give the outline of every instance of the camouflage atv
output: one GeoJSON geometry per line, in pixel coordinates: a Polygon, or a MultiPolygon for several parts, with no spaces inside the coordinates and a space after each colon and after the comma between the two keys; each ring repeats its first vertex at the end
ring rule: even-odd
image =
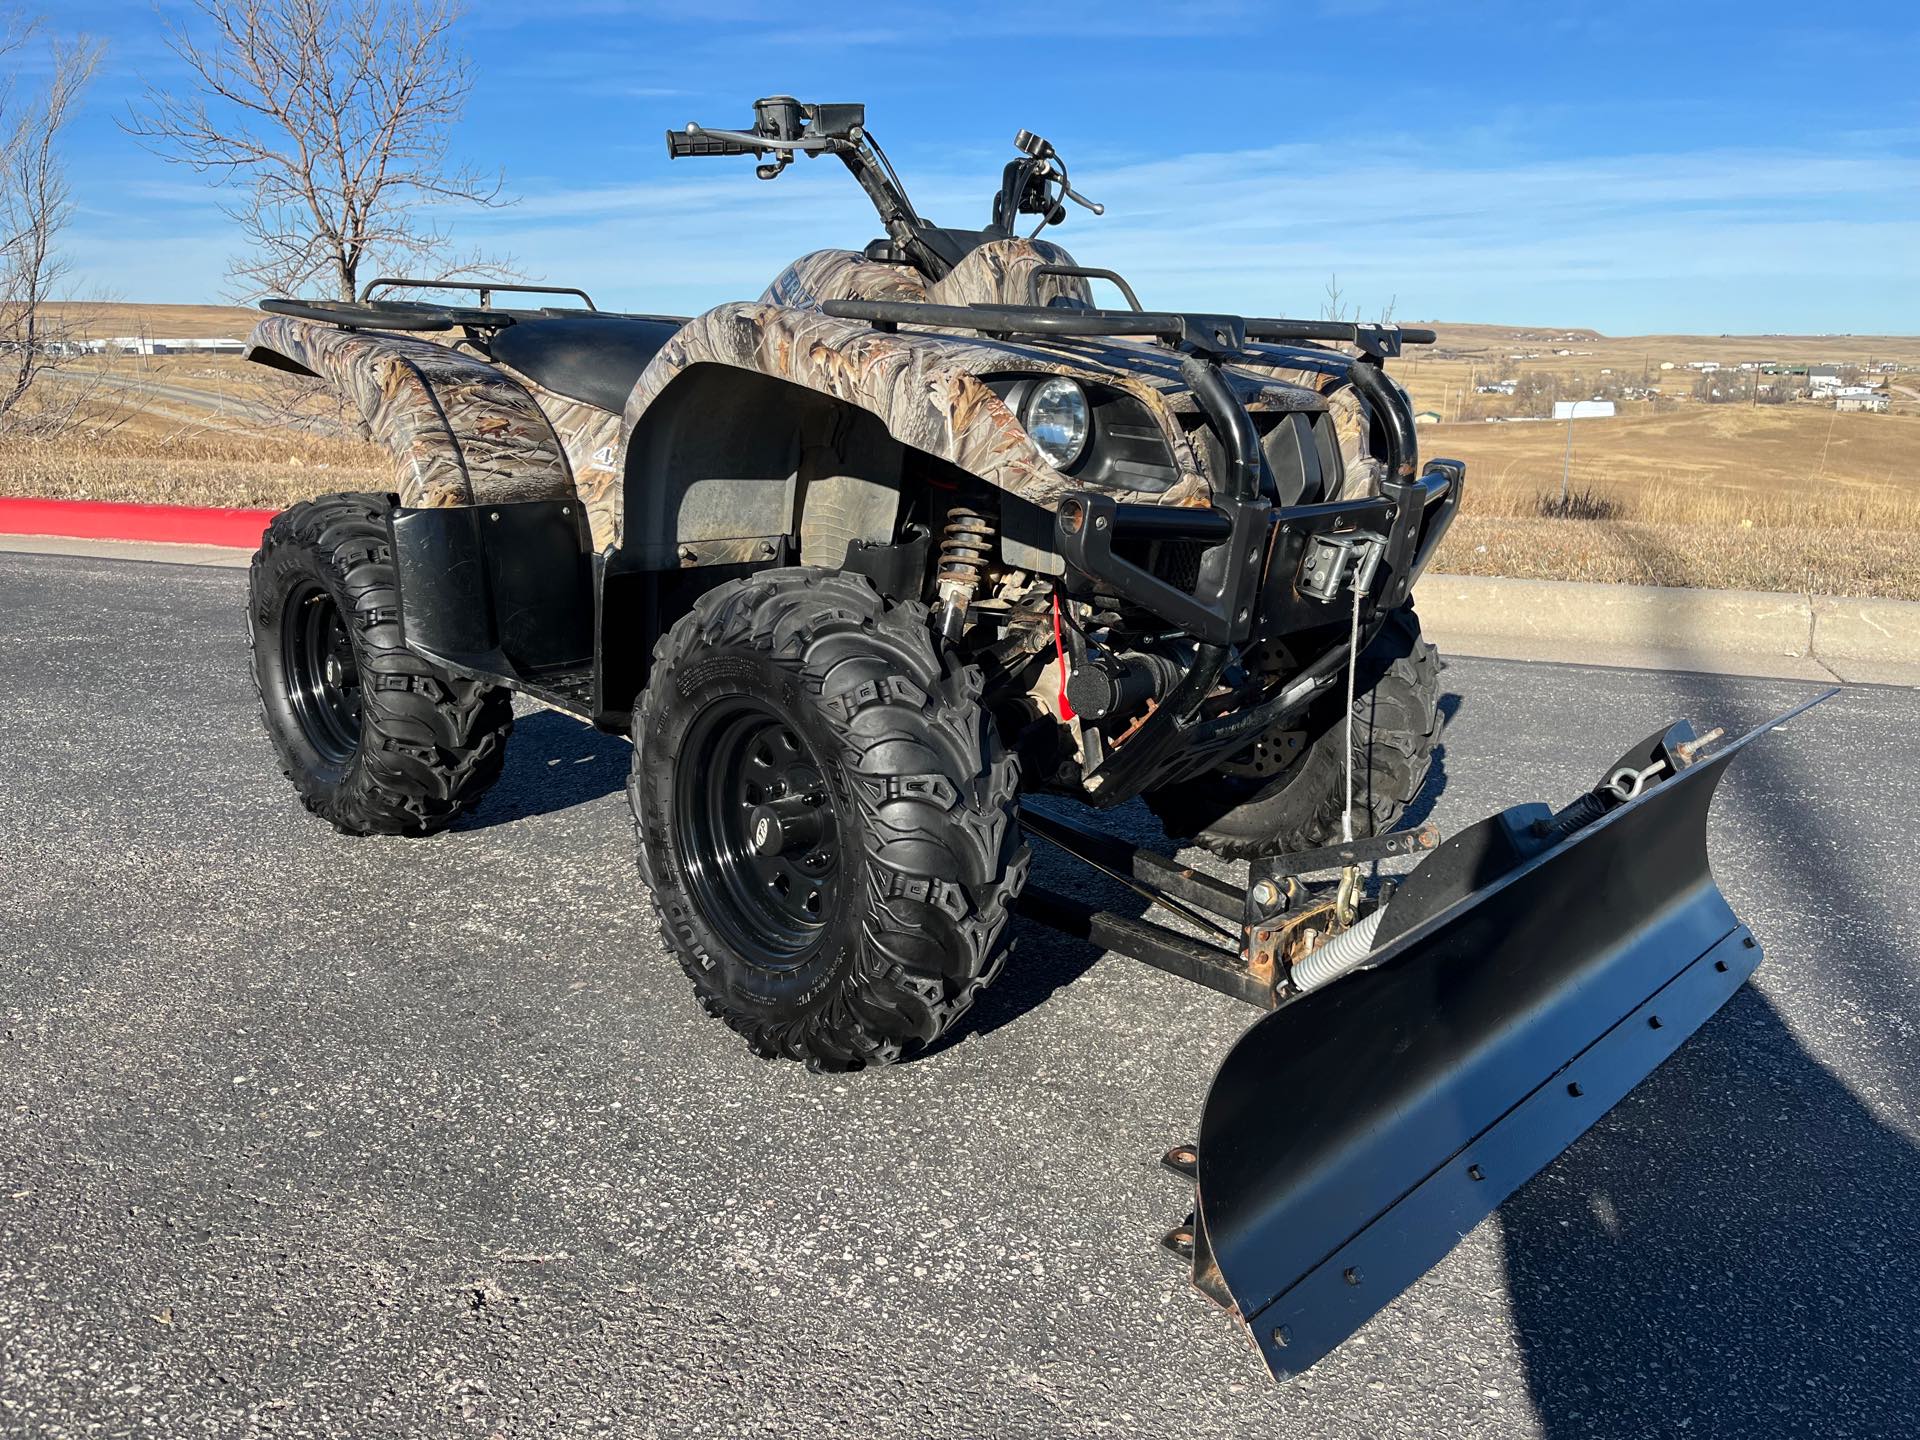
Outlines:
{"type": "MultiPolygon", "coordinates": [[[[1270,1010],[1223,1066],[1193,1148],[1169,1161],[1198,1186],[1195,1219],[1172,1234],[1201,1287],[1248,1322],[1276,1373],[1312,1362],[1592,1121],[1529,1122],[1489,1183],[1414,1225],[1399,1205],[1512,1123],[1514,1109],[1678,973],[1699,993],[1661,1038],[1677,1045],[1757,961],[1705,871],[1704,810],[1717,771],[1682,725],[1635,748],[1566,812],[1510,811],[1440,847],[1400,887],[1365,891],[1360,865],[1434,848],[1434,831],[1391,831],[1426,779],[1437,728],[1437,655],[1421,636],[1410,592],[1461,503],[1463,466],[1418,458],[1410,404],[1383,364],[1431,331],[1142,309],[1127,281],[1037,237],[1084,199],[1050,144],[1022,131],[982,230],[939,228],[917,212],[855,105],[809,105],[759,100],[751,129],[669,132],[670,156],[756,156],[767,180],[801,156],[837,155],[875,204],[884,234],[860,250],[821,250],[793,262],[760,297],[686,319],[599,312],[583,292],[380,279],[356,303],[268,300],[250,357],[335,386],[393,458],[391,494],[332,495],[277,516],[252,564],[250,614],[255,680],[283,768],[309,808],[349,834],[427,834],[450,825],[500,777],[517,693],[635,742],[629,790],[643,879],[699,999],[762,1054],[838,1070],[895,1060],[947,1032],[1001,967],[1034,836],[1094,866],[1179,918],[1177,928],[1033,891],[1022,903],[1038,918],[1270,1010]],[[1037,793],[1105,810],[1141,796],[1175,832],[1254,864],[1246,889],[1231,888],[1021,799],[1037,793]],[[1318,1289],[1334,1258],[1375,1245],[1368,1292],[1318,1289]],[[507,292],[572,296],[558,309],[494,306],[507,292]],[[472,307],[418,297],[478,288],[472,307]],[[1124,308],[1096,306],[1094,284],[1116,288],[1124,308]],[[1584,930],[1540,932],[1542,914],[1584,930]]],[[[1636,1043],[1587,1089],[1633,1085],[1660,1057],[1636,1043]]]]}

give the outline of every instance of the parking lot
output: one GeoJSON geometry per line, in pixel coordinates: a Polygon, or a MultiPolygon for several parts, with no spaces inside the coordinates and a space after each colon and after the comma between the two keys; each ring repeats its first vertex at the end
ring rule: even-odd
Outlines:
{"type": "MultiPolygon", "coordinates": [[[[0,1433],[26,1435],[1198,1435],[1399,1436],[1913,1434],[1920,1419],[1920,897],[1920,690],[1853,686],[1734,765],[1715,810],[1715,872],[1769,953],[1756,981],[1635,1094],[1338,1353],[1282,1388],[1155,1240],[1188,1206],[1158,1156],[1190,1135],[1213,1067],[1255,1014],[1222,997],[1021,922],[1017,953],[954,1041],[890,1071],[833,1077],[760,1061],[702,1011],[658,940],[632,862],[623,743],[546,712],[524,712],[500,787],[452,833],[425,841],[344,838],[305,815],[273,763],[247,677],[240,570],[0,553],[0,1433]]],[[[1451,717],[1427,810],[1449,830],[1509,802],[1571,797],[1632,741],[1682,715],[1735,731],[1812,693],[1800,683],[1460,659],[1444,675],[1451,717]]],[[[1153,825],[1137,805],[1119,817],[1141,839],[1153,825]]]]}

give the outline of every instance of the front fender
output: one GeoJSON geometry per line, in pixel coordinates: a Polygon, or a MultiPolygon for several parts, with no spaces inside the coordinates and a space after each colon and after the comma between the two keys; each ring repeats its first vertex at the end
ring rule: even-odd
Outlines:
{"type": "MultiPolygon", "coordinates": [[[[991,374],[1058,374],[1134,392],[1157,417],[1169,414],[1168,394],[1178,371],[1141,347],[1081,346],[1057,349],[925,331],[885,331],[811,310],[760,303],[724,304],[690,321],[663,347],[639,377],[624,409],[621,471],[636,432],[650,408],[675,379],[697,365],[723,365],[790,383],[873,414],[896,441],[953,464],[989,484],[1048,509],[1081,485],[1046,462],[1019,421],[981,377],[991,374]]],[[[1119,498],[1160,505],[1206,505],[1211,494],[1204,463],[1179,424],[1162,423],[1180,478],[1162,493],[1117,493],[1119,498]]]]}

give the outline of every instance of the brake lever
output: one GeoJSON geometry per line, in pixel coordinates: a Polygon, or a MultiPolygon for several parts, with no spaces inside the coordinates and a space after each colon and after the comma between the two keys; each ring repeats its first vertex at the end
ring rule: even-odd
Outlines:
{"type": "Polygon", "coordinates": [[[1063,185],[1063,192],[1067,198],[1086,208],[1097,216],[1104,215],[1105,205],[1091,201],[1069,186],[1063,185]]]}

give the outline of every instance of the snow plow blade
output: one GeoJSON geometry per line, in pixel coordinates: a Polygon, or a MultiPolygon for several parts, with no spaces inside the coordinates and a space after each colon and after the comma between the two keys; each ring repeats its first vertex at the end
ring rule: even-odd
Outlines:
{"type": "Polygon", "coordinates": [[[1697,761],[1701,745],[1683,723],[1627,753],[1599,789],[1555,816],[1542,805],[1508,810],[1451,838],[1416,868],[1383,910],[1368,967],[1286,1003],[1246,1032],[1219,1068],[1205,1103],[1197,1145],[1168,1158],[1196,1184],[1195,1219],[1177,1238],[1191,1243],[1195,1284],[1245,1322],[1276,1379],[1298,1373],[1332,1350],[1452,1249],[1480,1221],[1571,1144],[1718,1010],[1758,965],[1761,950],[1720,893],[1709,868],[1705,831],[1712,795],[1728,762],[1756,738],[1809,708],[1815,699],[1697,761]]]}

